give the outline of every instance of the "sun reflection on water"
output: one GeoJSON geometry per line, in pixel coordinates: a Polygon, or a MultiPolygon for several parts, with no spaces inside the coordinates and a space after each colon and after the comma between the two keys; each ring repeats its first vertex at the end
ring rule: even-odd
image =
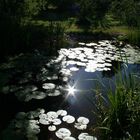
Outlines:
{"type": "Polygon", "coordinates": [[[76,90],[74,87],[75,86],[70,86],[69,84],[67,91],[68,89],[68,95],[74,95],[76,90]]]}

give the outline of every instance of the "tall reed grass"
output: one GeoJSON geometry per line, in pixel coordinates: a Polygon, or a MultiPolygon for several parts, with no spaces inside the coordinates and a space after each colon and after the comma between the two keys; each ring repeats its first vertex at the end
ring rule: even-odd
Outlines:
{"type": "Polygon", "coordinates": [[[115,92],[110,88],[107,93],[107,99],[106,99],[101,95],[103,94],[99,94],[98,90],[97,90],[95,98],[96,102],[96,106],[97,110],[94,112],[96,115],[97,122],[93,129],[95,134],[96,132],[100,137],[100,139],[107,140],[139,140],[140,138],[140,132],[139,134],[140,128],[140,82],[139,84],[140,79],[134,75],[129,73],[129,75],[125,70],[123,74],[120,71],[119,77],[116,79],[115,84],[115,92]]]}
{"type": "Polygon", "coordinates": [[[139,45],[140,43],[140,29],[134,30],[131,29],[128,34],[127,37],[129,42],[133,44],[139,45]]]}

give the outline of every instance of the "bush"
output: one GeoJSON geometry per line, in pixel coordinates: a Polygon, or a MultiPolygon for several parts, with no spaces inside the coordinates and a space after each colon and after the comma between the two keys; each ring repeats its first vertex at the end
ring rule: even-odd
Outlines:
{"type": "Polygon", "coordinates": [[[129,43],[136,44],[134,45],[139,45],[140,43],[140,29],[136,29],[138,30],[130,30],[130,31],[127,36],[129,43]]]}
{"type": "Polygon", "coordinates": [[[93,27],[97,28],[98,26],[105,27],[106,21],[106,15],[110,6],[110,0],[105,0],[107,1],[101,0],[81,0],[80,3],[80,12],[78,17],[79,19],[79,23],[84,24],[90,26],[92,25],[93,27]]]}

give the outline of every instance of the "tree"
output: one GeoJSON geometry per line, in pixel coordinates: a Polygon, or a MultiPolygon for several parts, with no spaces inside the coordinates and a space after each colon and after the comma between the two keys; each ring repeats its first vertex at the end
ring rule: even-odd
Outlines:
{"type": "Polygon", "coordinates": [[[109,9],[110,5],[110,0],[80,0],[80,6],[79,21],[85,24],[89,25],[93,25],[95,27],[101,26],[104,27],[105,23],[104,25],[105,17],[109,9]]]}
{"type": "Polygon", "coordinates": [[[31,35],[30,31],[27,31],[23,25],[24,22],[23,21],[28,18],[28,19],[35,15],[36,15],[45,7],[46,1],[47,0],[0,0],[0,52],[3,54],[11,53],[12,50],[13,52],[19,48],[18,46],[24,45],[29,43],[27,43],[31,35]]]}
{"type": "Polygon", "coordinates": [[[48,3],[54,6],[55,6],[60,10],[66,10],[74,4],[75,4],[75,1],[77,0],[48,0],[48,3]]]}
{"type": "Polygon", "coordinates": [[[8,18],[13,20],[15,22],[19,21],[24,18],[26,17],[30,17],[36,15],[45,7],[46,1],[47,0],[1,0],[0,3],[0,17],[4,19],[4,18],[8,18]]]}
{"type": "Polygon", "coordinates": [[[112,10],[113,14],[125,24],[132,27],[140,26],[140,2],[137,0],[113,0],[112,5],[112,10]]]}

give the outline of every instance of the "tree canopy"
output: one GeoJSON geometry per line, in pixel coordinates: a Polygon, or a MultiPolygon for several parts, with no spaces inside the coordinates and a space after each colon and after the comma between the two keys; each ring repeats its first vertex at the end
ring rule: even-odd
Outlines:
{"type": "Polygon", "coordinates": [[[93,27],[101,26],[99,25],[103,26],[105,17],[109,9],[110,5],[110,0],[80,0],[80,7],[79,20],[85,23],[85,22],[89,24],[95,26],[93,27]]]}
{"type": "Polygon", "coordinates": [[[15,22],[19,21],[24,18],[26,17],[30,17],[38,14],[42,9],[43,8],[45,7],[46,1],[47,0],[1,0],[0,3],[0,16],[3,20],[5,19],[9,19],[10,21],[10,19],[15,22]]]}
{"type": "Polygon", "coordinates": [[[140,4],[139,0],[113,0],[112,5],[112,13],[125,24],[129,26],[140,26],[140,4]]]}

